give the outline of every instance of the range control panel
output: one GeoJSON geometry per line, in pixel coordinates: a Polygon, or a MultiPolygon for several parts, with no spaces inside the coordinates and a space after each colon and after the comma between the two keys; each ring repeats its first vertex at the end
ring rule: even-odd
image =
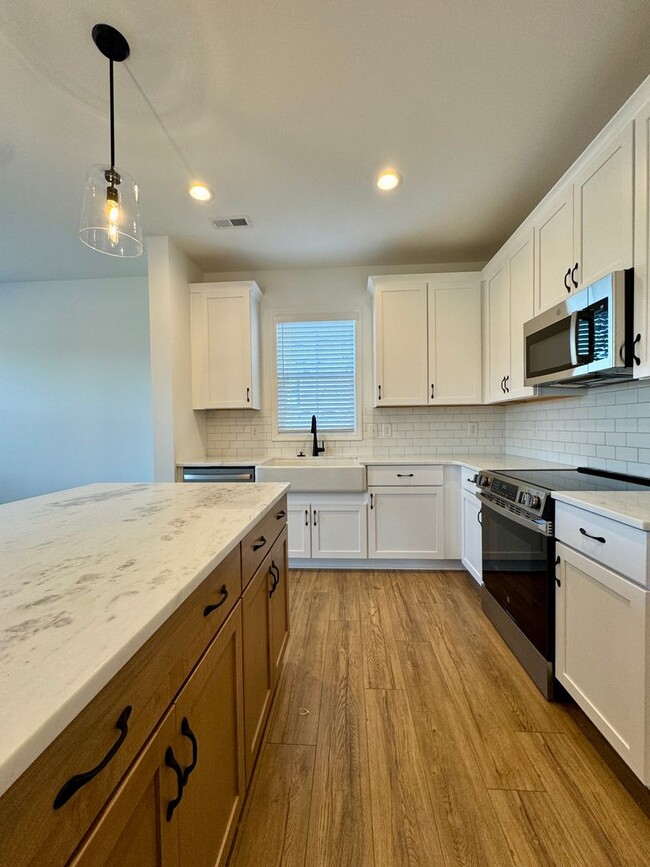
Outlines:
{"type": "Polygon", "coordinates": [[[538,488],[533,488],[518,480],[512,479],[505,475],[486,472],[478,473],[477,484],[488,499],[495,501],[507,502],[514,506],[513,511],[521,510],[537,517],[543,514],[549,492],[538,488]]]}

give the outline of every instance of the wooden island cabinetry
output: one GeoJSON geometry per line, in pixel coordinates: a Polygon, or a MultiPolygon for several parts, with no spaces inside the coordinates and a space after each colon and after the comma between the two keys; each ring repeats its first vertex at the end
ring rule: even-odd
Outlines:
{"type": "Polygon", "coordinates": [[[277,502],[76,718],[0,798],[0,831],[3,841],[2,862],[17,867],[34,864],[70,864],[76,867],[174,865],[178,867],[219,867],[227,859],[278,679],[289,628],[287,591],[286,496],[277,502]]]}

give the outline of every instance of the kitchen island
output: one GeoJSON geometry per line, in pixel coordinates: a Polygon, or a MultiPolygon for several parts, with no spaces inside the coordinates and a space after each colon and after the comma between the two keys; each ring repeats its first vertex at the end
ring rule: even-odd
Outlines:
{"type": "MultiPolygon", "coordinates": [[[[269,651],[270,694],[277,680],[276,670],[288,627],[286,616],[285,484],[237,485],[116,484],[94,485],[0,506],[0,679],[2,699],[0,709],[0,828],[11,864],[22,864],[53,850],[68,858],[155,727],[168,717],[179,691],[226,631],[230,634],[238,688],[235,702],[238,780],[242,783],[255,754],[245,755],[243,684],[242,633],[246,639],[245,606],[248,591],[260,587],[267,613],[269,635],[256,637],[272,644],[272,597],[284,599],[284,612],[276,605],[276,643],[269,651]],[[76,781],[61,795],[67,781],[91,770],[119,742],[118,751],[88,784],[76,781]],[[42,798],[31,791],[41,776],[42,798]]],[[[173,769],[167,770],[170,785],[177,779],[173,769]]]]}

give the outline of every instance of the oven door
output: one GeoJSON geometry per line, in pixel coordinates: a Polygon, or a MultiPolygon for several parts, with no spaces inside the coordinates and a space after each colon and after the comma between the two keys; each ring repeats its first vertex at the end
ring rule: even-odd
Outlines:
{"type": "Polygon", "coordinates": [[[483,580],[485,587],[500,606],[510,617],[539,652],[549,661],[554,660],[554,539],[546,535],[535,525],[523,518],[505,513],[485,499],[481,498],[483,580]]]}

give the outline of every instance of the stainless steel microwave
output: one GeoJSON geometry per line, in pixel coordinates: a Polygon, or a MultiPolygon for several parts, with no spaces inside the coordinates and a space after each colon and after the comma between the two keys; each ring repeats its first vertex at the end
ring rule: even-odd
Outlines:
{"type": "Polygon", "coordinates": [[[632,269],[611,273],[524,324],[525,385],[579,387],[632,378],[632,331],[633,325],[632,306],[633,300],[632,269]]]}

